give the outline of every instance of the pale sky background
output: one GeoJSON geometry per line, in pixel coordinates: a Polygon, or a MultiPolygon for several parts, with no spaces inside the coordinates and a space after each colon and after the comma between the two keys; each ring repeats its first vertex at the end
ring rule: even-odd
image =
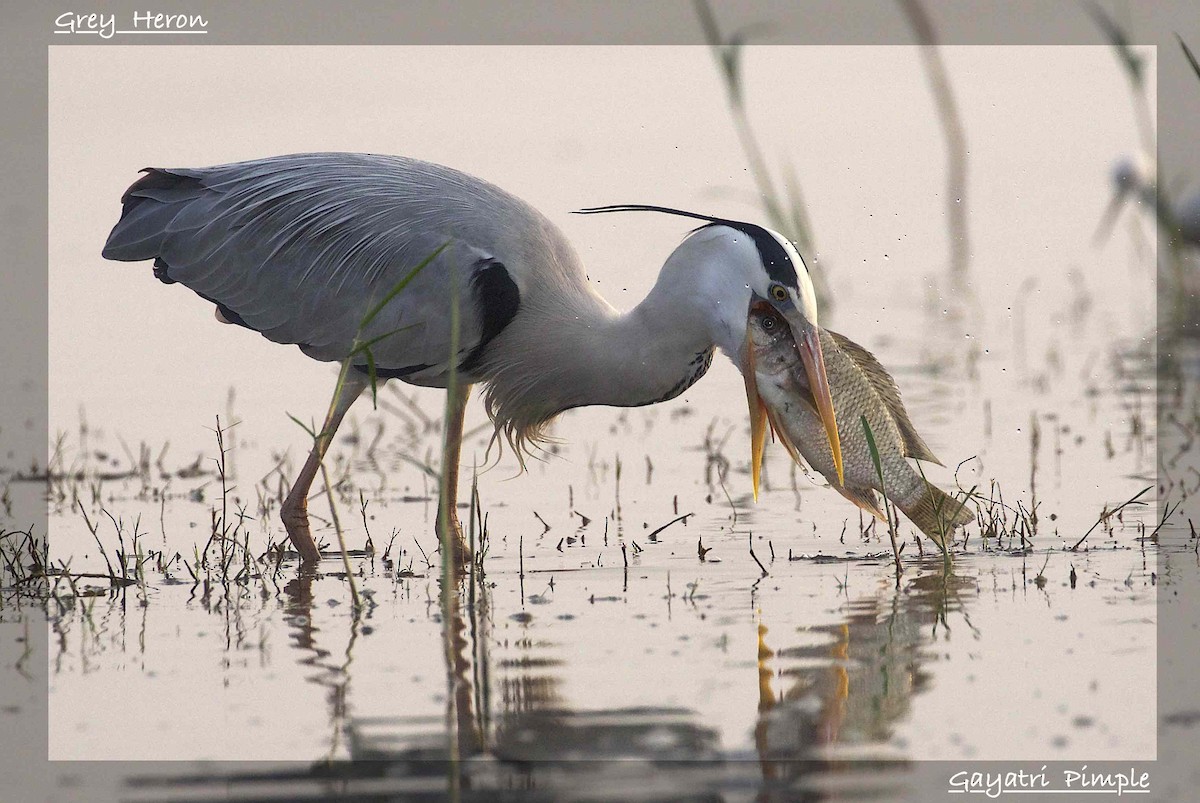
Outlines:
{"type": "MultiPolygon", "coordinates": [[[[567,232],[601,292],[619,308],[631,308],[653,284],[660,264],[688,230],[686,222],[655,215],[571,216],[580,207],[623,202],[657,203],[761,220],[711,55],[703,47],[367,47],[51,47],[50,52],[50,430],[75,430],[82,406],[92,424],[151,442],[187,443],[180,421],[210,421],[234,385],[245,417],[268,409],[278,437],[305,438],[279,411],[318,411],[328,394],[329,369],[242,330],[213,324],[211,307],[179,285],[160,285],[145,265],[105,262],[98,253],[120,210],[119,196],[145,166],[198,166],[299,151],[338,150],[398,153],[450,165],[490,180],[534,204],[567,232]]],[[[972,280],[992,325],[1003,324],[1023,279],[1038,277],[1029,316],[1061,314],[1070,269],[1078,270],[1117,333],[1139,333],[1152,319],[1152,277],[1131,267],[1124,226],[1104,249],[1091,248],[1091,237],[1107,199],[1110,164],[1138,142],[1124,79],[1107,47],[950,47],[943,53],[964,121],[969,148],[972,280]]],[[[924,300],[926,277],[943,275],[947,254],[943,209],[943,138],[916,50],[902,47],[753,47],[744,55],[748,106],[771,162],[791,161],[802,183],[819,250],[805,256],[815,271],[827,263],[838,306],[830,323],[869,342],[868,332],[888,332],[888,309],[858,302],[865,282],[903,310],[924,300]]],[[[723,360],[704,381],[708,393],[741,384],[723,360]]],[[[198,443],[208,435],[191,426],[198,443]]]]}

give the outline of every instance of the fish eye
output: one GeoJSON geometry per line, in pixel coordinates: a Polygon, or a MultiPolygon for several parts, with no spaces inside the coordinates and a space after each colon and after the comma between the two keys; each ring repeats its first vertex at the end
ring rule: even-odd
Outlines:
{"type": "Polygon", "coordinates": [[[761,322],[761,325],[764,331],[770,333],[774,331],[777,325],[776,319],[772,316],[764,316],[761,322]]]}
{"type": "Polygon", "coordinates": [[[770,291],[771,296],[775,301],[782,302],[788,300],[788,294],[785,288],[779,284],[775,284],[771,286],[770,291]]]}

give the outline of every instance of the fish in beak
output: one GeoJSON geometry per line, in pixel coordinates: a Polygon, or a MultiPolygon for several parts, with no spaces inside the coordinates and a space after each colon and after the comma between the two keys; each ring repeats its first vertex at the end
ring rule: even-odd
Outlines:
{"type": "Polygon", "coordinates": [[[939,462],[913,428],[893,379],[870,352],[841,335],[817,328],[821,351],[810,349],[811,362],[806,365],[785,313],[765,302],[751,305],[747,326],[758,401],[766,406],[768,421],[776,436],[798,463],[802,460],[849,501],[882,520],[886,520],[886,507],[880,508],[879,492],[907,515],[914,525],[938,544],[946,545],[955,528],[972,522],[976,515],[964,504],[928,482],[907,460],[939,462]],[[827,445],[831,427],[819,412],[814,393],[816,366],[823,361],[840,418],[848,426],[837,445],[827,445]],[[835,452],[844,449],[844,474],[835,452]]]}
{"type": "MultiPolygon", "coordinates": [[[[828,439],[839,483],[844,485],[844,469],[836,416],[818,330],[794,308],[780,312],[789,326],[796,349],[800,356],[816,408],[828,439]]],[[[751,471],[754,496],[757,501],[762,458],[768,421],[768,408],[759,395],[754,362],[754,349],[748,332],[745,347],[745,369],[744,374],[751,425],[751,471]]]]}

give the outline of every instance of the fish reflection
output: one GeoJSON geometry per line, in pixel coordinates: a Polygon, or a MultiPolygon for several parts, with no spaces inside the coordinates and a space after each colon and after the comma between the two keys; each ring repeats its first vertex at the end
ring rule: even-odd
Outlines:
{"type": "Polygon", "coordinates": [[[896,725],[906,717],[916,696],[927,689],[931,675],[923,667],[928,654],[926,647],[941,633],[948,635],[951,615],[962,620],[973,634],[978,635],[969,620],[965,601],[975,594],[975,578],[943,571],[941,563],[911,579],[903,590],[894,590],[890,583],[881,583],[879,593],[849,602],[844,622],[804,632],[826,636],[820,643],[771,649],[772,636],[766,623],[760,623],[757,650],[759,697],[755,742],[764,780],[791,779],[804,772],[803,760],[827,757],[831,748],[870,748],[882,758],[895,757],[895,748],[888,745],[896,725]],[[777,683],[783,688],[777,694],[772,685],[777,683]]]}

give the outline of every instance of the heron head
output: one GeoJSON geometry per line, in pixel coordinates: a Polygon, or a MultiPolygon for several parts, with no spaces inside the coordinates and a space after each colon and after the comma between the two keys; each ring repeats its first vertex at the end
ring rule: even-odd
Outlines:
{"type": "MultiPolygon", "coordinates": [[[[743,324],[755,306],[769,306],[787,323],[794,346],[800,356],[809,387],[826,432],[839,480],[845,482],[837,423],[820,340],[816,295],[807,265],[792,243],[777,232],[757,224],[734,224],[735,229],[750,237],[755,247],[756,257],[750,259],[750,299],[743,316],[743,324]]],[[[745,384],[751,422],[751,469],[754,494],[757,498],[768,420],[768,410],[759,393],[755,361],[755,348],[747,326],[742,337],[742,358],[739,363],[745,384]]]]}
{"type": "Polygon", "coordinates": [[[627,211],[655,211],[706,221],[669,257],[663,274],[670,272],[676,283],[710,299],[716,309],[713,315],[715,342],[736,362],[744,378],[751,423],[751,470],[754,494],[757,499],[762,459],[769,416],[767,406],[759,394],[754,362],[754,349],[747,324],[752,307],[761,303],[771,306],[787,324],[794,345],[801,358],[807,381],[827,435],[840,483],[844,480],[840,439],[821,346],[815,290],[806,263],[790,241],[778,233],[760,225],[662,207],[642,205],[621,205],[579,210],[583,213],[627,211]]]}
{"type": "Polygon", "coordinates": [[[1102,215],[1093,238],[1094,243],[1101,244],[1107,240],[1115,224],[1118,215],[1127,201],[1136,201],[1146,204],[1151,210],[1155,207],[1156,189],[1155,169],[1152,162],[1141,153],[1132,157],[1126,156],[1117,160],[1110,171],[1113,193],[1108,205],[1102,215]]]}

